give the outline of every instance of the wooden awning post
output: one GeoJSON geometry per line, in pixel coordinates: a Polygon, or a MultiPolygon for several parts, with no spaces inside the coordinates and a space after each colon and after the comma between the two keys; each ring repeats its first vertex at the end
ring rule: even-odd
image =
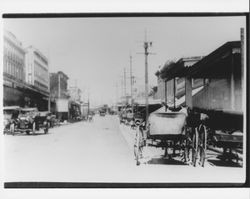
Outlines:
{"type": "Polygon", "coordinates": [[[165,97],[165,103],[167,104],[168,101],[167,96],[167,80],[165,78],[164,82],[165,88],[165,94],[164,99],[165,97]]]}
{"type": "Polygon", "coordinates": [[[174,103],[174,108],[176,108],[176,99],[175,101],[176,93],[176,78],[174,78],[173,81],[173,89],[174,103]]]}
{"type": "Polygon", "coordinates": [[[231,95],[230,97],[231,99],[231,110],[235,110],[235,86],[234,71],[234,61],[233,54],[231,51],[231,74],[230,83],[230,87],[231,93],[230,91],[231,95]]]}
{"type": "Polygon", "coordinates": [[[240,29],[241,37],[241,87],[243,93],[244,85],[244,28],[242,28],[240,29]]]}
{"type": "Polygon", "coordinates": [[[186,106],[190,108],[191,109],[193,108],[192,97],[192,78],[188,77],[185,77],[185,92],[186,106]]]}

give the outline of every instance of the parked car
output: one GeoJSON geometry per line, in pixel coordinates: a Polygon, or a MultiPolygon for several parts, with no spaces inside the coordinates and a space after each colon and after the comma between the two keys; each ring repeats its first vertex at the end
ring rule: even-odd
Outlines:
{"type": "Polygon", "coordinates": [[[59,122],[58,121],[55,114],[53,114],[50,112],[48,112],[47,117],[49,123],[49,127],[52,128],[57,125],[58,125],[59,122]]]}
{"type": "Polygon", "coordinates": [[[134,115],[133,111],[131,107],[125,107],[127,108],[123,108],[120,113],[120,123],[128,124],[133,123],[134,119],[134,115]]]}
{"type": "Polygon", "coordinates": [[[52,112],[44,111],[43,112],[39,112],[37,116],[35,117],[36,129],[36,130],[40,130],[42,127],[44,131],[44,133],[48,133],[49,128],[54,126],[50,126],[53,125],[54,121],[54,118],[52,114],[50,113],[52,112]]]}
{"type": "Polygon", "coordinates": [[[20,107],[18,106],[7,106],[3,108],[4,120],[4,131],[3,131],[4,133],[9,132],[14,133],[14,121],[18,116],[20,109],[20,107]]]}
{"type": "Polygon", "coordinates": [[[43,128],[45,134],[48,133],[49,126],[48,113],[49,112],[38,112],[37,108],[22,108],[20,112],[18,118],[16,119],[15,126],[15,131],[18,132],[29,134],[32,132],[34,134],[36,134],[34,133],[42,128],[43,128]]]}
{"type": "Polygon", "coordinates": [[[106,111],[104,110],[100,110],[99,112],[100,116],[105,116],[106,115],[106,111]]]}

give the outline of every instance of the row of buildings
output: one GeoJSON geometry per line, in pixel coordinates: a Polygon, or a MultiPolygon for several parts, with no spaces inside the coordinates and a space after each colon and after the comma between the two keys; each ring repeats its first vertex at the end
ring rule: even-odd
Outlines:
{"type": "Polygon", "coordinates": [[[4,33],[3,66],[3,106],[37,107],[41,111],[50,111],[57,114],[61,118],[66,118],[73,117],[80,112],[81,96],[81,90],[76,87],[68,87],[68,81],[69,77],[61,71],[54,73],[50,73],[49,68],[49,60],[41,51],[32,46],[24,47],[21,42],[17,39],[15,35],[5,29],[4,33]],[[63,112],[59,110],[63,108],[63,112]]]}

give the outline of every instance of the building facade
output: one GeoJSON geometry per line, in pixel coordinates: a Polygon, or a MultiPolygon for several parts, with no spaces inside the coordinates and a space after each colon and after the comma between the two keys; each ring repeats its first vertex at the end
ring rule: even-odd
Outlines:
{"type": "MultiPolygon", "coordinates": [[[[201,57],[184,57],[186,58],[182,58],[175,62],[172,61],[166,62],[166,64],[158,71],[154,74],[157,76],[158,87],[157,94],[157,98],[161,100],[162,102],[166,102],[169,106],[176,104],[176,100],[177,100],[184,96],[185,92],[185,78],[176,76],[172,77],[172,74],[176,73],[179,70],[184,68],[185,69],[189,68],[203,58],[201,57]]],[[[200,79],[196,78],[198,79],[192,79],[192,89],[195,89],[199,87],[204,86],[203,85],[205,81],[204,79],[200,79]]]]}
{"type": "Polygon", "coordinates": [[[27,83],[34,86],[40,90],[47,92],[49,91],[49,68],[48,59],[37,49],[32,46],[28,46],[30,47],[26,48],[26,55],[25,59],[26,65],[26,78],[25,78],[27,83]]]}
{"type": "Polygon", "coordinates": [[[61,71],[60,71],[56,73],[50,73],[50,94],[51,108],[51,112],[55,113],[60,120],[67,120],[69,116],[69,97],[70,97],[68,93],[68,79],[69,79],[67,75],[61,71]]]}
{"type": "Polygon", "coordinates": [[[81,89],[77,88],[79,87],[72,86],[70,88],[69,86],[68,92],[69,90],[70,100],[73,101],[80,102],[81,100],[81,93],[82,93],[81,89]]]}
{"type": "Polygon", "coordinates": [[[3,88],[4,93],[3,98],[3,105],[6,106],[14,106],[12,105],[23,107],[36,107],[42,111],[48,110],[48,97],[49,95],[48,84],[46,86],[46,80],[48,81],[48,73],[47,75],[47,79],[44,71],[48,71],[48,60],[37,50],[33,51],[33,59],[30,54],[31,52],[31,48],[24,49],[21,42],[17,39],[15,35],[5,29],[4,34],[3,73],[3,81],[4,79],[3,88]],[[33,60],[33,64],[30,62],[33,60]],[[42,64],[43,61],[46,64],[42,64]],[[43,86],[39,85],[43,83],[43,86]],[[41,65],[43,67],[38,67],[41,65]]]}
{"type": "Polygon", "coordinates": [[[61,71],[60,71],[56,73],[50,73],[50,95],[51,99],[56,98],[69,98],[68,89],[68,79],[69,79],[67,75],[61,71]]]}
{"type": "Polygon", "coordinates": [[[4,30],[4,38],[3,43],[4,41],[3,58],[3,87],[4,85],[3,92],[4,92],[3,101],[4,106],[11,106],[13,105],[24,106],[24,104],[22,88],[24,86],[25,78],[25,51],[23,47],[21,42],[17,39],[15,35],[10,32],[6,30],[4,30]]]}
{"type": "Polygon", "coordinates": [[[81,108],[82,100],[82,92],[80,88],[79,90],[79,88],[75,86],[71,86],[71,88],[70,86],[68,90],[69,92],[70,97],[69,106],[69,113],[70,119],[74,119],[73,120],[78,118],[82,116],[81,108]]]}

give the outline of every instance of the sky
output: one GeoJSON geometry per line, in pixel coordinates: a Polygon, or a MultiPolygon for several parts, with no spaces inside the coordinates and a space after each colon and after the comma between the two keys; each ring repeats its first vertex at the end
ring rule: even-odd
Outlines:
{"type": "MultiPolygon", "coordinates": [[[[83,99],[86,99],[89,92],[90,102],[94,105],[114,103],[122,94],[122,87],[121,83],[125,68],[128,78],[130,74],[130,63],[129,56],[132,55],[132,67],[136,82],[136,86],[144,86],[145,62],[143,43],[145,39],[145,32],[147,32],[146,37],[148,41],[152,41],[153,45],[148,50],[154,54],[148,56],[149,70],[149,84],[153,86],[157,84],[157,79],[154,73],[169,60],[177,60],[183,57],[194,56],[205,56],[228,41],[240,40],[240,28],[245,26],[245,18],[240,16],[234,17],[140,17],[84,18],[25,18],[4,19],[3,22],[4,29],[8,30],[14,34],[22,43],[24,47],[32,45],[38,49],[48,57],[50,72],[62,71],[69,76],[69,85],[75,86],[76,84],[83,92],[83,99]]],[[[130,93],[129,86],[129,79],[127,79],[127,92],[130,93]]]]}

